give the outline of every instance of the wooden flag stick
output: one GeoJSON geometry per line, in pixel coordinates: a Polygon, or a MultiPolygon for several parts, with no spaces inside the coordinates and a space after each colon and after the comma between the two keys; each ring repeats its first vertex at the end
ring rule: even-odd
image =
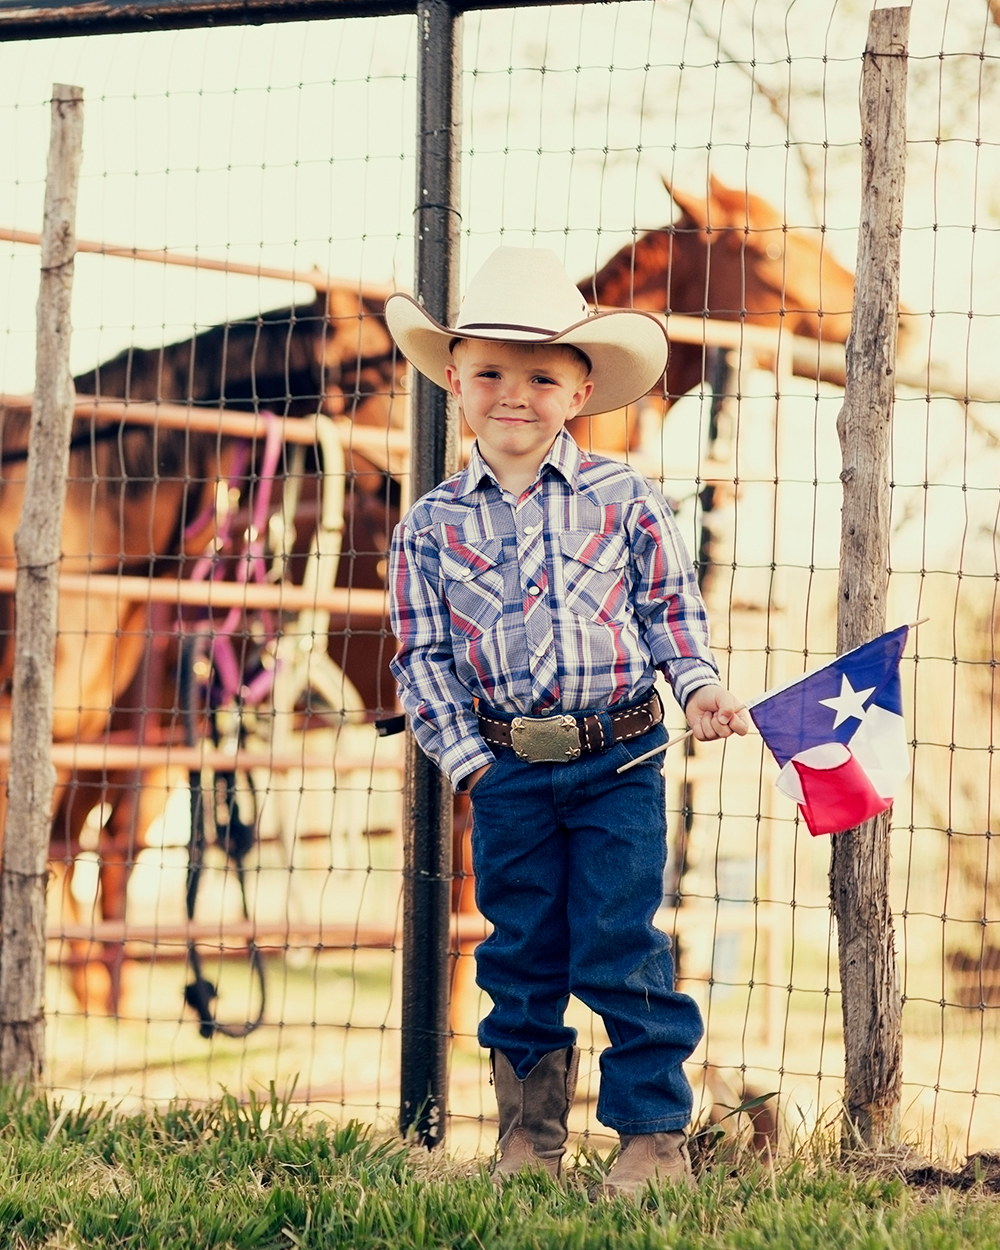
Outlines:
{"type": "Polygon", "coordinates": [[[679,737],[670,739],[665,743],[633,759],[616,770],[616,774],[621,774],[660,753],[665,752],[672,747],[690,738],[693,734],[694,730],[690,729],[679,737]]]}
{"type": "MultiPolygon", "coordinates": [[[[658,754],[666,751],[672,747],[692,737],[694,733],[694,729],[690,729],[683,734],[635,758],[616,770],[616,774],[623,773],[658,754]]],[[[740,712],[746,709],[748,705],[744,703],[734,709],[734,713],[740,712]]]]}

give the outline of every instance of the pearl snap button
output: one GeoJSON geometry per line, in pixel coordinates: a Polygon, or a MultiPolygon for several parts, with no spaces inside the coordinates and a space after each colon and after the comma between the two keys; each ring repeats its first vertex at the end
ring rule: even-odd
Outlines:
{"type": "Polygon", "coordinates": [[[541,592],[538,586],[533,585],[528,587],[527,593],[532,596],[538,596],[541,592]]]}

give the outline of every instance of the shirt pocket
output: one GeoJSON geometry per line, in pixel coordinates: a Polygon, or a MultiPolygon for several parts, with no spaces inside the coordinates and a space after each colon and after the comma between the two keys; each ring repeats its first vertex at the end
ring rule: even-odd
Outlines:
{"type": "Polygon", "coordinates": [[[468,638],[475,638],[489,631],[502,616],[504,599],[503,539],[492,538],[453,543],[440,551],[440,563],[445,595],[454,631],[468,638]]]}
{"type": "Polygon", "coordinates": [[[565,604],[574,613],[589,620],[605,624],[622,623],[628,599],[626,579],[629,550],[627,539],[622,534],[585,531],[570,531],[559,534],[563,563],[565,604]]]}

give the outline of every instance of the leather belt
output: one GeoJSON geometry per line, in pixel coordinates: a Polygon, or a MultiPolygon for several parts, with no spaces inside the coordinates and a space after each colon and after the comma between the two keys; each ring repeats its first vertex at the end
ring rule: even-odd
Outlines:
{"type": "Polygon", "coordinates": [[[517,716],[508,722],[477,712],[481,737],[491,746],[511,748],[519,758],[528,762],[569,763],[584,754],[598,753],[618,743],[639,737],[664,720],[663,704],[654,689],[645,701],[617,712],[608,711],[612,729],[611,741],[607,740],[598,714],[579,716],[557,714],[544,717],[517,716]]]}

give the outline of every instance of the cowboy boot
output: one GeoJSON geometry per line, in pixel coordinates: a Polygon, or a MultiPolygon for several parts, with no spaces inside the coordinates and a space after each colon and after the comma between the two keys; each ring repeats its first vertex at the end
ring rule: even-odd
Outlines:
{"type": "Polygon", "coordinates": [[[554,1178],[559,1178],[568,1132],[567,1121],[577,1082],[579,1053],[575,1046],[548,1053],[535,1065],[524,1080],[518,1079],[508,1059],[499,1051],[491,1050],[491,1065],[499,1112],[499,1157],[492,1170],[493,1183],[499,1184],[525,1167],[544,1170],[554,1178]]]}
{"type": "Polygon", "coordinates": [[[686,1134],[681,1131],[634,1135],[621,1135],[621,1147],[608,1175],[603,1182],[591,1191],[591,1198],[621,1195],[634,1198],[642,1195],[650,1181],[657,1182],[667,1181],[690,1187],[695,1184],[686,1142],[686,1134]]]}

